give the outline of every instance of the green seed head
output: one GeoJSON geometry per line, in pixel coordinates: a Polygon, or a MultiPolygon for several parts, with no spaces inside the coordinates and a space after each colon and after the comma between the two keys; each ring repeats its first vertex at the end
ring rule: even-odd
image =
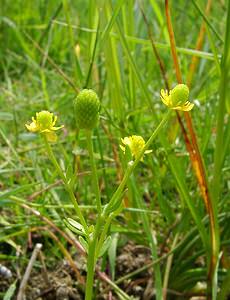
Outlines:
{"type": "Polygon", "coordinates": [[[43,130],[50,129],[53,125],[53,113],[51,113],[48,111],[42,111],[36,114],[37,127],[38,126],[41,132],[43,130]]]}
{"type": "Polygon", "coordinates": [[[178,84],[170,93],[171,101],[173,106],[180,106],[184,104],[188,101],[189,93],[189,88],[184,84],[178,84]]]}
{"type": "Polygon", "coordinates": [[[74,103],[75,107],[77,125],[79,129],[86,129],[90,130],[96,127],[98,122],[99,116],[100,103],[99,99],[97,95],[93,90],[89,89],[83,89],[78,95],[76,98],[74,103]]]}

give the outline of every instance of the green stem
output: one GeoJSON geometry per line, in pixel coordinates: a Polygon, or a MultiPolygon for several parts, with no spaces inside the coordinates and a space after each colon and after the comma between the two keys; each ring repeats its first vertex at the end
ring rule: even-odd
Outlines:
{"type": "Polygon", "coordinates": [[[103,219],[99,216],[97,220],[97,221],[93,235],[93,237],[89,237],[89,245],[87,263],[87,272],[86,289],[85,300],[92,300],[93,292],[93,284],[95,271],[96,259],[96,249],[98,237],[99,235],[102,222],[103,219]]]}
{"type": "Polygon", "coordinates": [[[105,209],[104,213],[105,215],[109,213],[110,209],[119,198],[130,176],[139,162],[143,156],[145,152],[149,147],[160,131],[167,122],[171,114],[171,110],[169,109],[149,139],[146,143],[142,150],[139,154],[135,161],[129,164],[127,169],[121,182],[105,209]]]}
{"type": "Polygon", "coordinates": [[[94,158],[93,146],[92,139],[92,131],[86,131],[86,135],[88,151],[89,152],[91,168],[92,172],[92,180],[94,188],[96,199],[97,210],[100,216],[102,210],[101,203],[101,199],[99,185],[97,170],[94,158]]]}
{"type": "Polygon", "coordinates": [[[95,246],[96,242],[95,239],[89,243],[88,257],[87,260],[87,274],[86,289],[85,300],[92,300],[93,292],[93,285],[95,269],[95,246]]]}
{"type": "Polygon", "coordinates": [[[81,223],[84,228],[85,231],[87,235],[88,233],[88,227],[85,220],[83,215],[82,214],[77,201],[73,191],[69,185],[65,175],[62,170],[55,157],[53,152],[52,148],[47,140],[46,136],[44,135],[43,134],[45,146],[48,154],[49,158],[53,164],[58,173],[62,180],[64,184],[66,190],[69,194],[71,200],[73,204],[78,217],[79,217],[81,223]]]}
{"type": "Polygon", "coordinates": [[[110,215],[107,219],[102,232],[100,236],[96,250],[96,257],[98,257],[99,253],[104,241],[105,241],[106,235],[108,231],[110,224],[114,216],[115,215],[111,214],[110,215]]]}

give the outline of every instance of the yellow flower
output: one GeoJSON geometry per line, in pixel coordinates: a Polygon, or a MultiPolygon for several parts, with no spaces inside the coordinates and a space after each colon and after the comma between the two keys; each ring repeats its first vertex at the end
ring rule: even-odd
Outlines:
{"type": "MultiPolygon", "coordinates": [[[[123,145],[120,145],[120,147],[125,154],[125,149],[127,145],[130,149],[132,156],[136,159],[139,155],[143,149],[145,145],[145,143],[144,139],[140,136],[132,135],[133,136],[126,137],[123,139],[121,139],[121,141],[123,145]]],[[[143,153],[146,154],[150,153],[153,151],[151,150],[147,150],[143,153]]],[[[143,157],[141,159],[143,162],[143,157]]]]}
{"type": "Polygon", "coordinates": [[[194,104],[188,101],[189,95],[189,90],[186,84],[178,84],[176,87],[168,92],[166,89],[166,91],[162,89],[161,92],[161,99],[163,103],[171,109],[178,110],[186,111],[190,111],[193,108],[194,104]]]}
{"type": "Polygon", "coordinates": [[[36,113],[36,117],[32,117],[32,122],[28,125],[29,124],[25,124],[26,128],[31,132],[35,133],[36,132],[40,133],[45,134],[48,140],[48,141],[55,142],[57,139],[57,137],[54,131],[58,130],[64,127],[63,125],[59,127],[55,127],[54,125],[55,125],[57,120],[57,116],[54,116],[52,112],[51,114],[49,111],[42,111],[38,113],[36,113]]]}

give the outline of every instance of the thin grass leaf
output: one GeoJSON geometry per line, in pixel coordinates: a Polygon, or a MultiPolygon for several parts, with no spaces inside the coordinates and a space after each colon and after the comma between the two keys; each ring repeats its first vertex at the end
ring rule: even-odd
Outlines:
{"type": "Polygon", "coordinates": [[[14,295],[16,288],[17,280],[15,280],[9,287],[6,292],[3,298],[3,300],[11,300],[14,295]]]}

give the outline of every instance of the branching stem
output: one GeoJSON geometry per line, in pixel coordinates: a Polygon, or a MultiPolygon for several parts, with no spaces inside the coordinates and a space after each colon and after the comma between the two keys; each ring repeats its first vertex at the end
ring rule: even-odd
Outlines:
{"type": "Polygon", "coordinates": [[[57,161],[54,155],[52,148],[47,140],[46,136],[44,135],[43,134],[44,139],[44,143],[48,154],[49,158],[50,159],[62,180],[66,190],[69,194],[71,200],[73,204],[78,217],[79,217],[81,223],[84,228],[85,232],[88,233],[88,227],[85,220],[83,215],[80,209],[76,198],[72,189],[69,185],[66,177],[60,166],[57,161]]]}

